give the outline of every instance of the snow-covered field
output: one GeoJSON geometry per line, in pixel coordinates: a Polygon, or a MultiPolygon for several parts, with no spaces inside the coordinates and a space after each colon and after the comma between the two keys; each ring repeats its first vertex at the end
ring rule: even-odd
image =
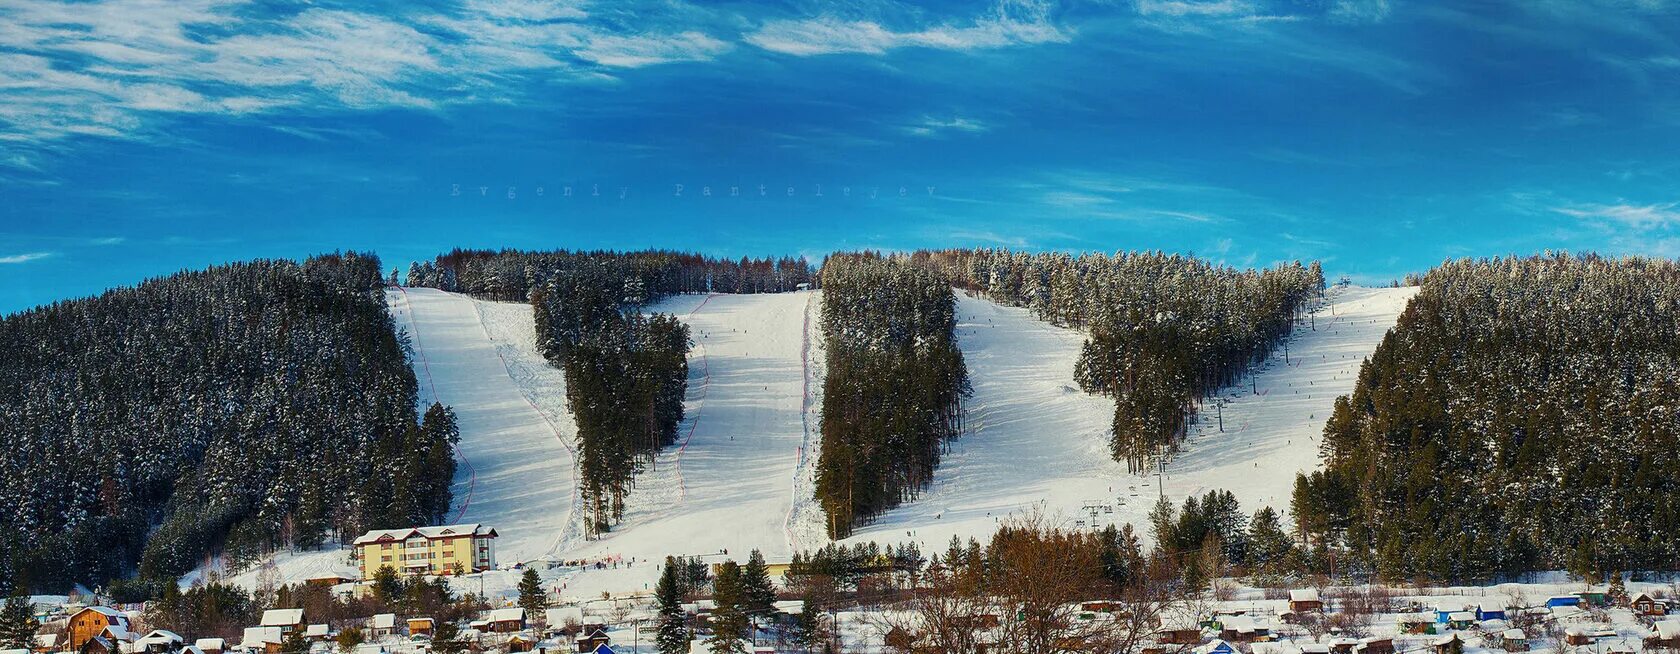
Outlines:
{"type": "MultiPolygon", "coordinates": [[[[597,541],[581,538],[571,449],[576,429],[565,406],[563,375],[536,352],[530,308],[524,304],[487,302],[425,288],[391,292],[392,315],[412,337],[422,405],[438,399],[456,410],[462,433],[452,521],[489,523],[500,531],[497,558],[502,565],[539,561],[599,561],[599,566],[540,567],[550,586],[573,598],[643,590],[653,584],[657,562],[669,554],[742,559],[755,547],[775,561],[826,543],[822,514],[811,500],[824,355],[818,326],[821,292],[753,295],[686,295],[668,299],[649,310],[674,314],[692,329],[689,392],[678,441],[637,478],[623,522],[597,541]]],[[[986,538],[1008,515],[1032,509],[1074,525],[1143,524],[1159,493],[1174,501],[1215,488],[1232,490],[1249,512],[1264,504],[1285,510],[1296,473],[1317,466],[1317,440],[1336,396],[1351,392],[1361,360],[1373,350],[1416,289],[1334,288],[1311,321],[1302,321],[1288,343],[1251,375],[1207,404],[1184,446],[1161,474],[1130,475],[1108,455],[1106,432],[1113,402],[1078,390],[1072,372],[1084,335],[1037,320],[1028,312],[959,293],[958,339],[973,382],[966,432],[951,447],[924,495],[857,530],[849,541],[918,542],[927,550],[940,550],[952,536],[986,538]]],[[[282,581],[353,570],[342,551],[276,556],[282,581]]],[[[461,580],[464,589],[510,593],[518,573],[503,571],[461,580]]]]}

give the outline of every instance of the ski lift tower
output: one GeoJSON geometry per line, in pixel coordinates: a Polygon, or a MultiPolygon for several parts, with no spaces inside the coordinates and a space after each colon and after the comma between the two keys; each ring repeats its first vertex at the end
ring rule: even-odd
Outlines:
{"type": "Polygon", "coordinates": [[[1100,516],[1111,515],[1115,512],[1113,504],[1100,500],[1086,500],[1081,507],[1082,514],[1089,516],[1089,525],[1093,531],[1098,530],[1101,523],[1100,516]]]}

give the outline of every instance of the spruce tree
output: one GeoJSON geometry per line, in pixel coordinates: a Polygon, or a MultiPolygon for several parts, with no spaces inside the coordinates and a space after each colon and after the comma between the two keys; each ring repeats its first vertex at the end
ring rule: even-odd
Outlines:
{"type": "Polygon", "coordinates": [[[770,578],[767,565],[761,551],[753,549],[742,574],[742,582],[744,590],[744,612],[756,619],[767,618],[775,613],[775,603],[777,599],[774,583],[770,578]]]}
{"type": "Polygon", "coordinates": [[[20,593],[8,598],[0,612],[0,649],[21,649],[34,650],[34,636],[39,627],[39,623],[34,616],[33,607],[27,596],[20,593]]]}
{"type": "Polygon", "coordinates": [[[744,587],[741,568],[733,560],[722,563],[713,583],[713,600],[715,604],[711,617],[712,634],[706,641],[712,654],[745,654],[748,634],[748,621],[744,609],[744,587]]]}
{"type": "Polygon", "coordinates": [[[655,592],[658,605],[658,630],[656,640],[658,651],[662,654],[685,654],[689,649],[689,635],[686,628],[686,616],[682,606],[683,595],[681,582],[679,576],[684,573],[678,569],[682,566],[675,558],[667,556],[655,592]]]}
{"type": "Polygon", "coordinates": [[[519,595],[518,604],[525,612],[528,620],[534,621],[540,619],[548,605],[547,598],[542,586],[540,576],[536,569],[532,567],[527,567],[522,575],[521,580],[517,586],[519,595]]]}

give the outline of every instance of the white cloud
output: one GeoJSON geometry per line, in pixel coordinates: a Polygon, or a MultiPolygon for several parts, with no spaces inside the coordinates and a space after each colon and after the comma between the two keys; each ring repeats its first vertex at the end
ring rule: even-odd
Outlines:
{"type": "Polygon", "coordinates": [[[1196,16],[1228,16],[1247,15],[1255,12],[1255,6],[1246,0],[1137,0],[1136,7],[1138,13],[1147,16],[1169,16],[1173,17],[1196,16]]]}
{"type": "Polygon", "coordinates": [[[728,50],[731,45],[697,29],[628,28],[622,20],[593,21],[581,2],[468,0],[448,11],[412,10],[383,16],[358,10],[312,8],[266,15],[240,0],[98,0],[71,4],[52,0],[15,0],[0,7],[0,86],[8,99],[0,105],[0,141],[44,143],[75,135],[139,138],[149,137],[153,118],[165,114],[246,114],[298,107],[359,110],[398,107],[427,109],[516,93],[506,83],[512,76],[543,69],[551,80],[593,81],[606,77],[604,70],[710,59],[728,50]]]}
{"type": "Polygon", "coordinates": [[[638,67],[656,64],[685,61],[705,61],[730,49],[729,44],[699,32],[689,31],[670,35],[653,35],[647,34],[628,36],[608,35],[591,38],[588,44],[576,52],[580,57],[602,65],[620,67],[638,67]]]}
{"type": "Polygon", "coordinates": [[[765,50],[798,56],[850,53],[881,54],[896,48],[914,47],[956,50],[992,49],[1018,45],[1068,41],[1070,35],[1051,20],[1049,5],[1042,1],[1003,0],[987,14],[963,25],[948,23],[901,31],[867,20],[846,20],[833,16],[768,21],[744,40],[765,50]]]}
{"type": "Polygon", "coordinates": [[[1642,230],[1659,229],[1680,225],[1680,211],[1676,208],[1680,203],[1671,202],[1645,205],[1623,203],[1615,204],[1594,204],[1578,205],[1553,208],[1556,212],[1573,217],[1588,220],[1615,223],[1625,227],[1642,230]]]}
{"type": "Polygon", "coordinates": [[[929,116],[924,116],[919,122],[905,126],[905,132],[917,136],[931,137],[938,136],[951,132],[976,133],[987,131],[991,126],[977,120],[957,116],[947,119],[942,119],[929,116]]]}
{"type": "Polygon", "coordinates": [[[20,264],[50,257],[55,254],[51,252],[32,252],[5,256],[0,256],[0,264],[20,264]]]}

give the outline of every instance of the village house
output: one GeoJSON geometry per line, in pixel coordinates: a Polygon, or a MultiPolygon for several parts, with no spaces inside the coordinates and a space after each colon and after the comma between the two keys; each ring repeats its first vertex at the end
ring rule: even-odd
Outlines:
{"type": "Polygon", "coordinates": [[[299,608],[291,609],[270,609],[263,612],[259,627],[272,627],[280,629],[282,636],[301,631],[305,628],[306,622],[303,609],[299,608]]]}
{"type": "Polygon", "coordinates": [[[57,651],[61,635],[57,633],[37,634],[34,639],[34,646],[31,651],[37,654],[48,654],[46,653],[57,651]]]}
{"type": "Polygon", "coordinates": [[[1646,642],[1652,647],[1669,648],[1680,648],[1680,619],[1669,619],[1655,622],[1646,642]]]}
{"type": "MultiPolygon", "coordinates": [[[[115,609],[103,606],[88,606],[71,615],[66,628],[67,637],[66,648],[71,651],[81,651],[88,642],[97,638],[110,627],[118,627],[123,635],[127,633],[129,622],[126,616],[115,609]]],[[[111,649],[110,643],[104,643],[107,650],[111,649]]]]}
{"type": "Polygon", "coordinates": [[[1431,646],[1434,654],[1462,654],[1464,650],[1464,644],[1462,640],[1456,632],[1446,635],[1431,642],[1431,646]]]}
{"type": "Polygon", "coordinates": [[[306,626],[303,636],[306,640],[313,642],[324,642],[333,638],[328,624],[310,624],[306,626]]]}
{"type": "Polygon", "coordinates": [[[426,617],[416,617],[406,619],[406,627],[410,635],[420,635],[431,636],[434,632],[434,622],[432,618],[426,617]]]}
{"type": "Polygon", "coordinates": [[[1322,610],[1323,604],[1317,589],[1304,589],[1290,590],[1288,603],[1289,611],[1297,613],[1322,610]]]}
{"type": "Polygon", "coordinates": [[[1220,640],[1242,643],[1250,643],[1270,638],[1270,631],[1268,626],[1247,615],[1220,616],[1219,621],[1220,640]]]}
{"type": "Polygon", "coordinates": [[[264,654],[278,654],[285,635],[282,627],[276,626],[245,627],[238,649],[244,650],[248,652],[260,652],[264,654]]]}
{"type": "Polygon", "coordinates": [[[371,531],[353,541],[355,556],[363,579],[371,579],[380,567],[390,567],[399,573],[409,575],[467,574],[492,569],[495,561],[493,541],[498,535],[494,529],[478,524],[468,524],[371,531]]]}
{"type": "Polygon", "coordinates": [[[200,650],[203,654],[223,654],[226,648],[225,640],[221,638],[201,638],[195,641],[194,646],[200,650]]]}
{"type": "Polygon", "coordinates": [[[1600,639],[1614,637],[1616,634],[1614,630],[1602,627],[1569,627],[1565,632],[1564,640],[1567,645],[1576,646],[1592,645],[1600,639]]]}
{"type": "Polygon", "coordinates": [[[134,641],[134,647],[136,651],[148,654],[173,654],[180,651],[186,645],[183,637],[171,631],[165,630],[154,630],[139,638],[134,641]]]}
{"type": "Polygon", "coordinates": [[[1395,649],[1393,639],[1389,637],[1372,636],[1361,639],[1354,649],[1355,654],[1395,654],[1395,649]]]}
{"type": "Polygon", "coordinates": [[[1629,606],[1636,615],[1647,616],[1662,616],[1667,614],[1668,608],[1667,604],[1644,592],[1640,592],[1630,597],[1629,606]]]}
{"type": "Polygon", "coordinates": [[[595,651],[600,647],[610,643],[610,639],[604,630],[597,629],[589,632],[580,632],[578,636],[574,639],[574,651],[578,654],[588,654],[595,651]]]}
{"type": "Polygon", "coordinates": [[[525,616],[524,609],[518,606],[491,610],[485,620],[486,627],[485,631],[496,633],[513,633],[525,629],[525,616]]]}
{"type": "Polygon", "coordinates": [[[1526,635],[1522,630],[1514,628],[1510,628],[1503,631],[1500,635],[1500,645],[1503,650],[1507,652],[1525,652],[1529,649],[1526,635]]]}

